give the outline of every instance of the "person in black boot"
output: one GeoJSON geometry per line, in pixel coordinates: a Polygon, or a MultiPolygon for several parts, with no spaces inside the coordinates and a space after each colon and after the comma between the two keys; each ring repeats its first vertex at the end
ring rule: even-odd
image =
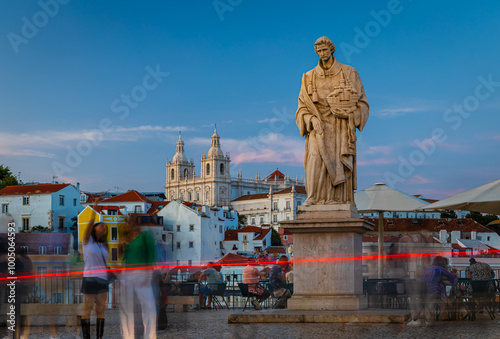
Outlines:
{"type": "Polygon", "coordinates": [[[106,262],[108,258],[108,248],[106,240],[107,228],[105,224],[101,222],[92,222],[87,227],[84,234],[83,239],[84,270],[81,291],[84,297],[84,304],[81,319],[83,339],[90,338],[90,316],[95,304],[95,310],[97,317],[97,338],[102,338],[104,330],[104,311],[109,289],[109,285],[106,262]]]}
{"type": "Polygon", "coordinates": [[[103,338],[104,326],[104,318],[97,318],[96,329],[96,337],[97,339],[101,339],[103,338]]]}
{"type": "Polygon", "coordinates": [[[82,334],[82,338],[85,339],[90,339],[90,319],[81,319],[82,334]]]}

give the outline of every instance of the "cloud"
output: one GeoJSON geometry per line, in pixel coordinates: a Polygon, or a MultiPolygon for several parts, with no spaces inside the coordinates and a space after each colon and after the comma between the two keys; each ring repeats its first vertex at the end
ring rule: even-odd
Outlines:
{"type": "Polygon", "coordinates": [[[408,107],[390,108],[379,110],[374,113],[377,115],[383,117],[395,117],[407,115],[408,113],[421,112],[437,109],[429,106],[418,106],[416,107],[408,107]]]}
{"type": "Polygon", "coordinates": [[[89,130],[58,131],[54,130],[50,131],[36,131],[18,134],[4,132],[0,132],[0,143],[2,147],[0,150],[0,155],[7,156],[24,156],[54,158],[56,156],[52,151],[63,149],[67,146],[82,140],[90,140],[94,142],[111,141],[132,142],[141,139],[150,138],[156,136],[151,132],[164,133],[195,130],[194,128],[183,126],[159,126],[143,125],[145,126],[126,127],[118,126],[113,130],[107,133],[95,129],[89,130]]]}
{"type": "Polygon", "coordinates": [[[407,180],[407,183],[410,184],[426,184],[431,183],[434,181],[431,179],[425,178],[419,175],[415,175],[413,176],[407,180]]]}
{"type": "Polygon", "coordinates": [[[367,151],[363,151],[363,154],[368,154],[372,155],[381,154],[387,155],[392,154],[394,150],[394,146],[392,145],[386,145],[384,146],[370,146],[367,151]]]}
{"type": "Polygon", "coordinates": [[[475,134],[474,137],[479,140],[487,140],[496,141],[500,141],[500,134],[492,133],[485,133],[483,134],[475,134]]]}

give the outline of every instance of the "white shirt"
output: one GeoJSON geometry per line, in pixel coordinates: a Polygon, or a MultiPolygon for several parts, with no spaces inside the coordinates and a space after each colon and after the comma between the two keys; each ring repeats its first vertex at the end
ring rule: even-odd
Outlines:
{"type": "Polygon", "coordinates": [[[84,267],[84,277],[97,277],[107,279],[107,271],[99,272],[92,272],[98,270],[106,270],[106,262],[108,258],[108,252],[105,246],[101,243],[97,243],[94,241],[92,236],[90,236],[88,243],[83,245],[84,267]]]}

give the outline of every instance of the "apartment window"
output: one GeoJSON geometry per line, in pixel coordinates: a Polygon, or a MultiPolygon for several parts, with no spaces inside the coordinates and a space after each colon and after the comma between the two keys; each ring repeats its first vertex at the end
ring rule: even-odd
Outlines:
{"type": "Polygon", "coordinates": [[[263,245],[265,249],[266,247],[266,240],[263,240],[263,245]]]}
{"type": "Polygon", "coordinates": [[[59,227],[60,229],[64,228],[64,224],[65,218],[63,217],[59,217],[59,227]]]}
{"type": "Polygon", "coordinates": [[[77,207],[76,206],[77,204],[77,200],[75,197],[73,200],[73,206],[77,207]]]}
{"type": "Polygon", "coordinates": [[[111,241],[118,241],[118,227],[114,226],[112,226],[111,229],[111,241]]]}
{"type": "Polygon", "coordinates": [[[195,194],[196,201],[200,200],[199,199],[199,193],[198,192],[196,193],[195,194]]]}
{"type": "Polygon", "coordinates": [[[278,210],[278,202],[274,202],[273,205],[273,209],[274,211],[278,210]]]}
{"type": "Polygon", "coordinates": [[[111,261],[113,262],[117,262],[118,260],[118,248],[114,247],[112,247],[111,250],[111,261]]]}
{"type": "Polygon", "coordinates": [[[190,241],[189,244],[189,248],[194,248],[194,242],[190,241]]]}
{"type": "Polygon", "coordinates": [[[47,246],[39,246],[39,254],[41,254],[42,255],[47,253],[47,246]]]}
{"type": "Polygon", "coordinates": [[[223,241],[220,241],[219,243],[219,247],[220,249],[224,249],[223,241]]]}
{"type": "Polygon", "coordinates": [[[30,203],[30,197],[28,196],[23,196],[22,201],[24,202],[21,204],[25,205],[29,205],[30,203]]]}
{"type": "Polygon", "coordinates": [[[54,246],[54,254],[61,254],[62,252],[62,246],[54,246]]]}
{"type": "Polygon", "coordinates": [[[276,223],[277,221],[277,215],[273,215],[273,222],[276,223]]]}
{"type": "Polygon", "coordinates": [[[181,242],[177,242],[176,244],[176,248],[179,249],[181,249],[181,242]]]}
{"type": "Polygon", "coordinates": [[[255,218],[252,218],[251,221],[251,225],[255,225],[255,218]]]}
{"type": "Polygon", "coordinates": [[[2,204],[2,213],[4,214],[8,213],[8,204],[2,204]]]}
{"type": "Polygon", "coordinates": [[[284,241],[288,240],[288,236],[287,235],[283,235],[283,240],[286,240],[284,241]]]}
{"type": "Polygon", "coordinates": [[[176,225],[177,231],[177,232],[181,232],[181,225],[176,225]]]}
{"type": "Polygon", "coordinates": [[[194,232],[194,224],[190,224],[189,226],[189,230],[190,232],[194,232]]]}
{"type": "Polygon", "coordinates": [[[260,225],[264,223],[264,218],[262,217],[260,217],[260,225]]]}
{"type": "Polygon", "coordinates": [[[243,241],[247,241],[247,235],[243,235],[243,241]]]}
{"type": "Polygon", "coordinates": [[[223,232],[223,225],[219,225],[219,233],[222,234],[223,232]]]}
{"type": "Polygon", "coordinates": [[[52,272],[55,274],[60,274],[64,273],[62,271],[62,267],[60,266],[53,266],[52,268],[52,272]]]}
{"type": "Polygon", "coordinates": [[[141,213],[142,211],[141,206],[139,205],[135,205],[134,212],[137,213],[141,213]]]}
{"type": "Polygon", "coordinates": [[[107,213],[107,215],[118,215],[118,211],[116,210],[108,210],[107,213]]]}
{"type": "Polygon", "coordinates": [[[20,246],[20,250],[22,254],[28,254],[28,250],[29,250],[28,246],[20,246]]]}
{"type": "Polygon", "coordinates": [[[158,215],[157,220],[158,225],[163,225],[163,220],[164,222],[163,216],[159,216],[158,215]]]}
{"type": "Polygon", "coordinates": [[[290,201],[286,201],[286,209],[289,210],[290,208],[290,201]]]}
{"type": "Polygon", "coordinates": [[[22,217],[22,230],[24,231],[28,231],[30,228],[30,218],[28,217],[22,217]]]}
{"type": "Polygon", "coordinates": [[[65,204],[65,196],[63,195],[59,195],[59,204],[60,206],[64,206],[65,204]]]}
{"type": "Polygon", "coordinates": [[[52,303],[61,304],[62,304],[62,292],[56,292],[52,293],[52,303]]]}

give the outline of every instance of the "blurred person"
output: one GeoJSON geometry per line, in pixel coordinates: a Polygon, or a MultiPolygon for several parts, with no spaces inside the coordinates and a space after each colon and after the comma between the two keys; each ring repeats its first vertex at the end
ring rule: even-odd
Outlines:
{"type": "Polygon", "coordinates": [[[211,303],[212,299],[212,292],[216,291],[219,283],[223,283],[223,279],[221,273],[220,274],[221,266],[217,265],[210,261],[205,270],[200,274],[198,279],[199,293],[199,298],[200,308],[205,309],[210,308],[211,303]],[[202,284],[203,280],[206,282],[202,284]]]}
{"type": "Polygon", "coordinates": [[[248,292],[258,296],[258,300],[253,300],[252,304],[257,311],[262,309],[261,303],[265,300],[270,296],[270,292],[266,289],[260,285],[260,278],[266,271],[259,271],[255,264],[257,262],[255,258],[251,258],[248,260],[248,264],[243,270],[243,283],[248,285],[248,292]]]}
{"type": "Polygon", "coordinates": [[[131,339],[135,338],[134,329],[134,296],[136,296],[141,308],[142,318],[144,329],[143,339],[156,339],[157,312],[155,299],[152,286],[153,270],[156,260],[156,248],[153,238],[149,232],[141,232],[140,227],[140,220],[138,215],[130,214],[125,227],[124,238],[125,245],[123,261],[127,269],[123,276],[123,283],[121,287],[121,304],[120,313],[122,333],[123,338],[127,339],[131,339]]]}
{"type": "MultiPolygon", "coordinates": [[[[483,262],[479,262],[474,259],[476,258],[470,258],[469,263],[470,261],[470,266],[466,268],[466,277],[472,280],[478,280],[482,281],[494,279],[495,278],[495,274],[493,270],[489,264],[483,262]]],[[[491,295],[495,293],[495,286],[493,282],[491,282],[488,287],[488,291],[491,295]]],[[[469,284],[467,290],[468,294],[472,293],[472,285],[469,284]]]]}
{"type": "Polygon", "coordinates": [[[96,335],[98,339],[103,337],[104,329],[104,311],[108,293],[109,287],[106,262],[108,258],[108,245],[106,240],[107,228],[104,223],[91,221],[88,225],[83,236],[83,244],[84,270],[81,291],[84,297],[84,304],[81,319],[82,334],[84,339],[90,339],[90,316],[95,304],[95,309],[97,318],[96,329],[96,335]]]}
{"type": "Polygon", "coordinates": [[[454,286],[458,283],[458,278],[455,274],[448,271],[448,260],[442,256],[438,256],[433,259],[432,265],[425,270],[422,276],[422,282],[426,282],[427,296],[426,320],[428,324],[430,321],[430,315],[432,310],[428,308],[433,306],[433,301],[438,300],[442,316],[442,320],[448,320],[447,309],[447,303],[446,284],[454,286]]]}
{"type": "Polygon", "coordinates": [[[276,264],[272,266],[270,273],[270,282],[274,297],[279,299],[279,303],[275,308],[286,307],[287,299],[291,297],[291,293],[286,287],[286,278],[284,270],[288,267],[288,256],[281,256],[276,264]]]}
{"type": "Polygon", "coordinates": [[[293,264],[290,262],[287,269],[287,273],[285,275],[286,284],[293,284],[294,280],[293,279],[294,272],[293,271],[293,264]]]}

